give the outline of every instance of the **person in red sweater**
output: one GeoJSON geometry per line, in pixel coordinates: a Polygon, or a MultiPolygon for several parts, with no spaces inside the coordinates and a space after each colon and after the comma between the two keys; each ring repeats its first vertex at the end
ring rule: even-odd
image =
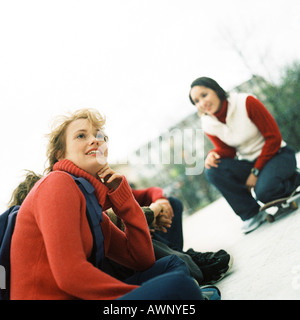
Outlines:
{"type": "Polygon", "coordinates": [[[295,151],[288,146],[283,140],[279,129],[273,117],[263,104],[253,95],[242,93],[228,93],[213,79],[206,77],[201,77],[192,82],[189,95],[190,101],[197,107],[204,132],[212,142],[215,148],[209,152],[205,160],[206,173],[209,181],[214,184],[226,199],[236,213],[243,221],[243,232],[247,233],[256,229],[265,219],[266,212],[260,211],[258,201],[265,203],[289,195],[300,185],[300,176],[296,169],[296,162],[295,151]],[[254,198],[250,190],[254,190],[254,198]]]}
{"type": "Polygon", "coordinates": [[[96,299],[132,299],[136,300],[171,299],[203,299],[203,292],[190,275],[189,271],[183,261],[174,255],[155,261],[151,239],[144,213],[134,198],[126,178],[112,170],[107,163],[106,137],[102,132],[104,120],[96,110],[84,109],[64,118],[62,123],[55,128],[50,135],[48,151],[49,168],[47,170],[48,174],[35,184],[21,205],[17,219],[11,245],[11,299],[96,299]],[[103,210],[112,208],[125,225],[125,232],[119,230],[104,212],[101,226],[104,238],[104,246],[105,256],[125,266],[138,271],[133,277],[124,281],[120,281],[97,268],[88,261],[93,245],[93,239],[85,211],[85,198],[70,174],[85,178],[94,188],[97,199],[103,210]]]}
{"type": "MultiPolygon", "coordinates": [[[[163,193],[163,189],[156,187],[151,187],[144,189],[132,189],[133,195],[141,207],[145,215],[152,238],[152,242],[156,260],[169,255],[176,255],[186,263],[190,271],[191,276],[202,286],[214,283],[222,279],[230,270],[232,265],[233,259],[224,249],[217,252],[207,252],[201,253],[190,248],[185,253],[180,246],[183,242],[182,233],[182,214],[183,206],[180,200],[172,197],[166,198],[163,193]],[[172,220],[167,217],[173,215],[177,223],[172,223],[172,220]],[[172,233],[167,233],[172,229],[172,233]]],[[[27,172],[24,180],[15,189],[8,204],[8,208],[12,209],[17,206],[20,207],[28,194],[33,187],[43,176],[30,170],[25,170],[27,172]]],[[[127,268],[105,257],[101,264],[101,270],[118,279],[124,281],[135,273],[135,270],[127,268]]],[[[121,220],[114,214],[112,208],[105,212],[113,223],[124,232],[124,225],[121,220]]]]}
{"type": "Polygon", "coordinates": [[[183,207],[182,203],[179,199],[172,197],[167,197],[165,196],[162,188],[158,187],[152,187],[140,189],[136,189],[133,185],[131,185],[133,194],[138,203],[142,206],[150,207],[153,206],[152,210],[158,212],[157,216],[162,219],[165,224],[158,229],[155,230],[155,234],[162,238],[166,241],[173,244],[176,247],[181,250],[183,249],[183,240],[182,221],[182,217],[183,207]]]}
{"type": "MultiPolygon", "coordinates": [[[[150,229],[156,260],[160,259],[168,255],[174,254],[181,258],[187,265],[190,270],[191,274],[201,286],[213,284],[223,279],[231,269],[233,262],[233,257],[222,249],[215,252],[200,252],[196,251],[191,248],[184,252],[183,247],[182,218],[183,205],[181,201],[173,197],[166,197],[160,187],[152,187],[141,189],[136,189],[131,184],[133,195],[139,204],[143,209],[150,229]]],[[[124,267],[106,258],[105,265],[107,272],[122,280],[129,276],[133,271],[124,267]]],[[[111,219],[119,228],[124,229],[121,221],[111,211],[107,213],[111,219]]]]}

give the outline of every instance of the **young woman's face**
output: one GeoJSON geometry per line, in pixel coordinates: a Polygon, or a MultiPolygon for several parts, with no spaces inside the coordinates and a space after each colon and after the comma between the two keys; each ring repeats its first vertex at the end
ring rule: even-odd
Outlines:
{"type": "Polygon", "coordinates": [[[105,134],[94,127],[93,126],[88,119],[79,119],[75,120],[69,124],[66,130],[66,150],[65,154],[63,158],[72,161],[75,165],[96,177],[98,171],[107,163],[107,155],[108,153],[106,141],[105,134]]]}
{"type": "Polygon", "coordinates": [[[221,101],[215,91],[209,88],[202,86],[195,86],[191,89],[190,94],[191,98],[201,114],[206,113],[204,114],[212,115],[219,111],[221,106],[221,101]]]}

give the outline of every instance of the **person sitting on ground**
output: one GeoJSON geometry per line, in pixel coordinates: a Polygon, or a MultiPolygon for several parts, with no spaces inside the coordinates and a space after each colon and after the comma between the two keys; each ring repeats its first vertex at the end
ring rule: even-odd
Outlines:
{"type": "Polygon", "coordinates": [[[160,257],[168,251],[174,253],[181,254],[180,257],[185,260],[183,257],[190,256],[201,270],[203,274],[203,279],[201,284],[211,284],[221,280],[231,269],[233,262],[233,257],[226,252],[225,250],[221,249],[216,252],[198,252],[191,248],[184,252],[183,249],[183,231],[182,224],[183,204],[178,198],[165,196],[162,188],[158,187],[148,187],[150,188],[139,189],[133,188],[133,194],[138,203],[143,207],[148,206],[154,210],[154,217],[159,217],[164,216],[169,219],[163,229],[161,228],[153,228],[152,236],[152,240],[157,257],[160,257]],[[166,246],[162,247],[162,242],[166,246]],[[159,206],[161,206],[161,210],[159,210],[159,206]]]}
{"type": "Polygon", "coordinates": [[[199,300],[203,299],[205,290],[196,284],[184,262],[174,254],[156,261],[147,223],[143,212],[135,200],[125,177],[113,171],[107,163],[106,135],[102,132],[105,121],[98,111],[83,109],[63,118],[62,122],[51,132],[48,149],[49,166],[47,170],[48,174],[37,182],[23,201],[17,217],[11,245],[11,299],[89,299],[152,300],[169,299],[186,300],[190,299],[199,300]],[[89,260],[93,245],[93,239],[85,211],[85,198],[70,174],[86,179],[93,187],[96,197],[104,211],[111,208],[122,220],[126,227],[124,232],[118,229],[104,213],[101,227],[104,238],[103,248],[106,257],[137,271],[133,276],[124,281],[120,281],[91,264],[89,260]]]}
{"type": "MultiPolygon", "coordinates": [[[[225,250],[220,250],[216,253],[210,252],[201,253],[190,249],[186,252],[180,250],[170,242],[160,237],[155,238],[155,233],[160,231],[164,235],[170,227],[174,228],[174,224],[171,225],[172,221],[165,216],[162,202],[157,200],[163,199],[162,188],[153,188],[137,190],[133,190],[139,200],[143,199],[142,203],[148,203],[146,199],[149,197],[153,200],[149,207],[142,206],[149,227],[152,235],[152,241],[156,260],[172,254],[179,256],[187,265],[192,275],[200,285],[206,285],[213,284],[221,280],[229,271],[232,265],[233,259],[229,256],[225,250]],[[156,195],[158,198],[155,202],[156,195]]],[[[33,171],[27,170],[24,181],[21,182],[13,192],[12,196],[8,205],[9,207],[16,206],[20,206],[29,192],[37,181],[41,179],[42,175],[34,173],[33,171]]],[[[106,258],[103,264],[103,270],[120,280],[124,280],[134,274],[134,270],[125,267],[107,258],[106,258]]],[[[108,209],[106,213],[114,224],[124,232],[125,226],[112,209],[108,209]]],[[[181,210],[176,210],[174,206],[174,216],[179,215],[181,220],[182,213],[181,210]]],[[[182,208],[181,201],[174,198],[177,202],[177,209],[182,208]]],[[[183,240],[178,241],[183,243],[183,240]]]]}

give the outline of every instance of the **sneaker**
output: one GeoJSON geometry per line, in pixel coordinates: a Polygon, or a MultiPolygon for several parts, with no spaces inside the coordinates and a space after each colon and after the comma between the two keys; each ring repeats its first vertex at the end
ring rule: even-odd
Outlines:
{"type": "Polygon", "coordinates": [[[217,282],[224,278],[231,268],[233,263],[233,259],[226,251],[222,250],[215,253],[209,252],[205,253],[197,252],[190,248],[187,252],[192,258],[193,260],[198,266],[202,272],[204,278],[201,284],[212,284],[217,282]]]}
{"type": "Polygon", "coordinates": [[[203,278],[202,284],[213,284],[221,280],[227,275],[231,268],[233,263],[233,259],[228,253],[227,255],[219,257],[220,258],[211,258],[215,261],[213,263],[200,267],[201,270],[203,275],[204,280],[203,278]]]}
{"type": "Polygon", "coordinates": [[[266,217],[267,213],[264,211],[260,211],[262,212],[259,212],[253,217],[247,220],[243,221],[242,231],[246,234],[251,232],[258,228],[262,223],[266,221],[266,217]]]}
{"type": "Polygon", "coordinates": [[[200,287],[202,295],[204,300],[221,300],[221,293],[219,289],[217,287],[213,286],[202,286],[200,287]]]}
{"type": "Polygon", "coordinates": [[[221,257],[228,254],[225,250],[222,249],[216,252],[205,252],[203,253],[194,251],[192,248],[191,248],[184,252],[192,257],[192,258],[194,257],[199,260],[199,264],[201,260],[204,266],[205,265],[209,264],[209,259],[216,257],[216,258],[221,257]]]}

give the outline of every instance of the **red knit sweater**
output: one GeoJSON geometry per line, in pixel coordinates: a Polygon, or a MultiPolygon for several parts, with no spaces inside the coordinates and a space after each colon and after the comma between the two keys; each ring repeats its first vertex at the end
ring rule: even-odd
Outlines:
{"type": "MultiPolygon", "coordinates": [[[[260,155],[257,159],[255,165],[256,168],[261,170],[264,166],[277,152],[280,148],[282,139],[280,131],[277,124],[272,116],[263,104],[259,100],[252,96],[248,96],[246,102],[246,106],[247,112],[249,117],[256,126],[261,133],[265,139],[265,143],[263,147],[260,155]]],[[[236,154],[236,151],[234,147],[229,146],[217,137],[212,135],[207,134],[207,135],[215,146],[214,152],[215,150],[221,157],[226,158],[234,158],[236,154]]],[[[228,104],[227,99],[223,103],[221,110],[217,113],[215,115],[220,122],[226,123],[227,108],[228,104]]]]}
{"type": "Polygon", "coordinates": [[[125,232],[120,231],[109,219],[104,212],[101,226],[103,231],[105,251],[106,256],[130,268],[141,270],[147,269],[154,264],[155,260],[152,244],[145,216],[133,196],[130,188],[124,176],[120,185],[115,191],[110,190],[97,179],[77,167],[68,160],[61,160],[54,166],[54,170],[36,184],[23,203],[19,212],[12,240],[11,255],[11,299],[115,299],[129,292],[139,286],[128,285],[112,277],[93,266],[87,260],[91,253],[93,242],[85,211],[85,198],[72,178],[67,172],[86,178],[94,186],[96,196],[104,211],[111,207],[123,221],[126,226],[125,232]]]}
{"type": "Polygon", "coordinates": [[[158,187],[151,187],[149,188],[141,189],[135,190],[137,189],[132,189],[132,192],[135,198],[140,205],[141,206],[151,206],[149,205],[159,199],[167,199],[163,194],[163,189],[162,189],[158,187]]]}

